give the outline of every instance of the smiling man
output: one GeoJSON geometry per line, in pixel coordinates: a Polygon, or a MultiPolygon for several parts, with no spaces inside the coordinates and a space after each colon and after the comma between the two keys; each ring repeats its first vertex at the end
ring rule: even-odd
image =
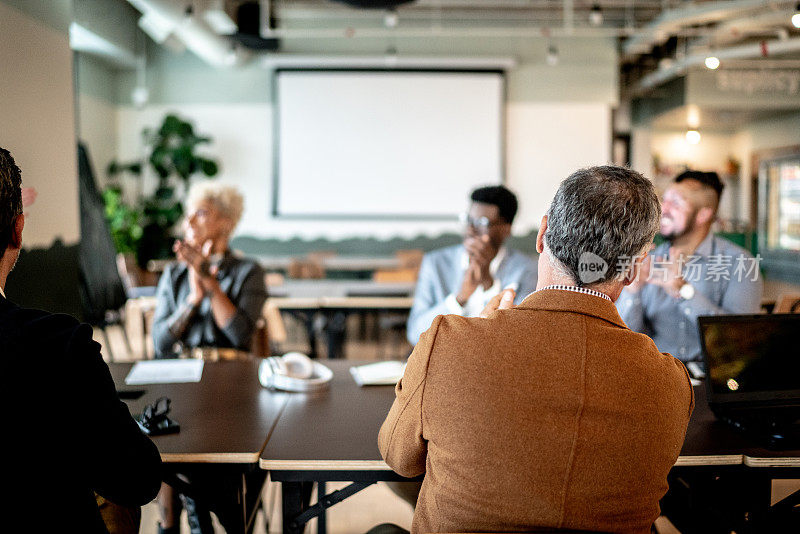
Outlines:
{"type": "Polygon", "coordinates": [[[518,207],[516,196],[504,186],[488,186],[474,190],[471,195],[471,204],[463,219],[465,233],[462,244],[430,252],[423,258],[413,305],[408,319],[407,336],[410,344],[416,344],[421,334],[430,327],[435,317],[442,314],[454,314],[464,316],[478,316],[490,299],[507,287],[516,290],[518,303],[536,288],[536,263],[523,253],[505,247],[504,243],[511,233],[511,226],[518,207]]]}
{"type": "Polygon", "coordinates": [[[716,173],[689,170],[679,175],[664,194],[660,227],[660,233],[667,241],[658,247],[644,263],[638,280],[628,286],[616,303],[622,317],[631,329],[651,336],[661,351],[668,352],[685,362],[699,360],[702,355],[696,317],[706,315],[758,313],[760,306],[762,284],[757,261],[745,250],[726,240],[710,233],[716,216],[723,185],[716,173]]]}

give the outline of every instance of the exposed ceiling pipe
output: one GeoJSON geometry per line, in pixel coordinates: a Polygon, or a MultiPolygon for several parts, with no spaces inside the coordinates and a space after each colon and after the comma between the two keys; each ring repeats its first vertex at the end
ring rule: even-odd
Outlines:
{"type": "Polygon", "coordinates": [[[192,2],[179,2],[168,0],[127,0],[145,16],[152,14],[160,18],[172,25],[172,34],[179,40],[191,51],[203,60],[212,65],[222,67],[230,67],[242,64],[249,58],[249,53],[241,48],[236,48],[232,42],[225,38],[214,33],[208,25],[200,18],[199,13],[191,13],[192,2]]]}
{"type": "Polygon", "coordinates": [[[795,9],[781,9],[753,15],[723,22],[713,29],[707,38],[700,39],[700,44],[719,46],[728,46],[754,35],[764,35],[771,30],[774,37],[776,28],[789,26],[791,17],[795,9]]]}
{"type": "Polygon", "coordinates": [[[781,0],[772,1],[756,0],[728,0],[702,3],[665,11],[649,24],[627,40],[623,47],[623,52],[626,57],[642,54],[649,53],[655,45],[663,44],[671,35],[679,33],[681,29],[689,26],[719,22],[728,18],[742,16],[752,10],[762,10],[767,6],[777,7],[794,4],[796,0],[789,1],[781,0]]]}
{"type": "MultiPolygon", "coordinates": [[[[800,51],[800,38],[794,38],[785,41],[775,40],[715,50],[714,54],[719,60],[753,58],[791,52],[800,51]]],[[[708,54],[692,54],[674,62],[670,67],[658,70],[642,78],[637,86],[639,90],[648,90],[681,75],[691,67],[703,65],[708,54]]]]}
{"type": "Polygon", "coordinates": [[[564,30],[567,35],[571,35],[574,31],[575,24],[574,23],[574,0],[563,0],[563,22],[564,30]]]}
{"type": "Polygon", "coordinates": [[[327,39],[392,38],[398,39],[417,38],[445,38],[449,37],[482,38],[500,37],[507,38],[541,38],[545,32],[554,37],[614,38],[627,35],[631,33],[622,28],[597,27],[577,28],[569,32],[561,27],[530,25],[531,26],[495,27],[436,27],[432,26],[385,28],[359,28],[355,30],[344,28],[283,28],[273,29],[269,34],[274,37],[287,40],[303,40],[307,39],[316,40],[327,39]]]}
{"type": "MultiPolygon", "coordinates": [[[[271,69],[286,68],[382,68],[387,67],[386,58],[375,56],[324,56],[293,54],[264,55],[259,64],[271,69]]],[[[436,68],[465,69],[497,69],[508,70],[513,68],[518,64],[514,58],[504,57],[456,57],[448,56],[444,57],[428,56],[415,57],[407,56],[401,56],[392,59],[392,68],[401,68],[428,69],[436,68]]]]}

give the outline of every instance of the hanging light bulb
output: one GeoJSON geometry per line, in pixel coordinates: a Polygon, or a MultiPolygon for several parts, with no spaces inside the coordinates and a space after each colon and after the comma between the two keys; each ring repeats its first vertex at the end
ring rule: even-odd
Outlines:
{"type": "Polygon", "coordinates": [[[695,130],[688,130],[685,135],[686,141],[692,145],[696,145],[700,142],[701,138],[699,131],[695,130]]]}
{"type": "Polygon", "coordinates": [[[559,53],[557,47],[553,44],[549,44],[545,59],[547,64],[550,66],[556,66],[559,62],[559,53]]]}
{"type": "Polygon", "coordinates": [[[223,64],[226,66],[232,66],[236,64],[238,60],[239,51],[237,45],[234,41],[231,45],[230,49],[224,57],[223,60],[223,64]]]}
{"type": "Polygon", "coordinates": [[[397,12],[393,9],[389,9],[386,13],[384,17],[384,24],[386,28],[394,28],[398,25],[399,19],[397,12]]]}
{"type": "Polygon", "coordinates": [[[393,46],[391,45],[387,47],[384,57],[384,63],[386,67],[393,67],[397,66],[398,62],[398,50],[393,46]]]}
{"type": "Polygon", "coordinates": [[[795,12],[791,18],[792,25],[796,28],[800,28],[800,3],[798,3],[795,8],[795,12]]]}
{"type": "Polygon", "coordinates": [[[709,56],[705,58],[705,65],[708,69],[713,70],[717,69],[720,65],[720,60],[715,56],[709,56]]]}
{"type": "Polygon", "coordinates": [[[144,107],[149,100],[149,91],[146,85],[146,58],[144,54],[142,54],[137,58],[136,65],[136,85],[131,93],[131,100],[135,107],[140,109],[144,107]]]}
{"type": "Polygon", "coordinates": [[[603,22],[603,15],[602,10],[599,4],[594,3],[590,10],[589,17],[589,21],[592,26],[600,26],[603,22]]]}

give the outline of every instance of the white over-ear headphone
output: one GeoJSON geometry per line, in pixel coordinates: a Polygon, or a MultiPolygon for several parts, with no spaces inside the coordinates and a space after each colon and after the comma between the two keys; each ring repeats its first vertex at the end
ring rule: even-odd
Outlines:
{"type": "Polygon", "coordinates": [[[332,380],[333,374],[331,370],[318,362],[312,360],[304,354],[297,352],[291,352],[279,357],[272,357],[264,359],[259,366],[259,380],[263,387],[299,392],[310,391],[324,388],[332,380]]]}

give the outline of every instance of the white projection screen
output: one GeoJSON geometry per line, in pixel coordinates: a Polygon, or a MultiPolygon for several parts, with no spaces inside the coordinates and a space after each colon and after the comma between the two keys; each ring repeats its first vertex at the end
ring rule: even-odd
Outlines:
{"type": "Polygon", "coordinates": [[[445,219],[454,217],[466,208],[470,189],[479,185],[500,183],[503,175],[504,141],[504,75],[495,71],[402,71],[278,70],[275,74],[275,98],[277,114],[274,131],[276,147],[273,196],[273,215],[303,218],[445,219]]]}

